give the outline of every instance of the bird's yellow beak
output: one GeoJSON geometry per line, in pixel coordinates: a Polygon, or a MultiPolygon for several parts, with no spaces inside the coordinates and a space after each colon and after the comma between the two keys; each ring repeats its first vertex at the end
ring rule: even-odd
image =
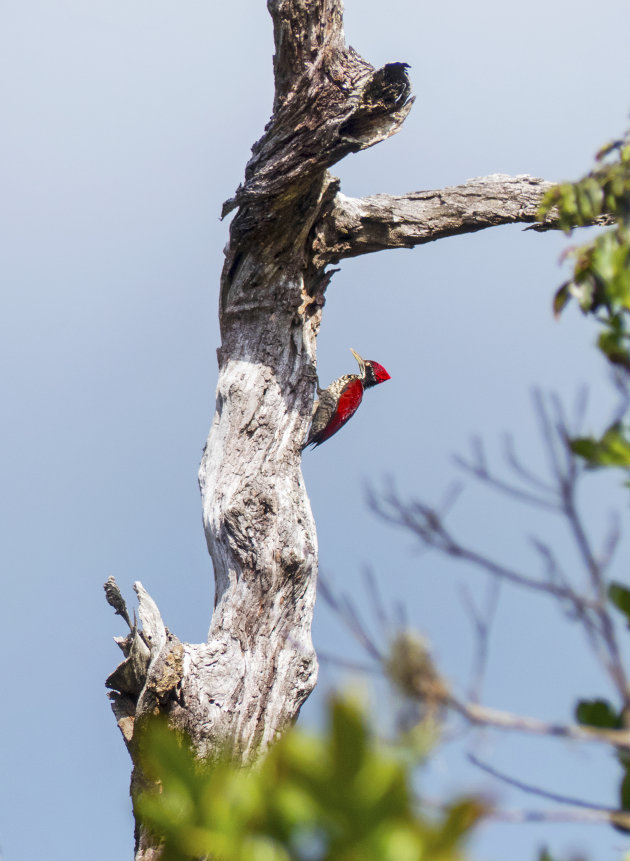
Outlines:
{"type": "Polygon", "coordinates": [[[362,370],[365,364],[365,360],[355,351],[351,348],[349,349],[358,363],[362,370]]]}

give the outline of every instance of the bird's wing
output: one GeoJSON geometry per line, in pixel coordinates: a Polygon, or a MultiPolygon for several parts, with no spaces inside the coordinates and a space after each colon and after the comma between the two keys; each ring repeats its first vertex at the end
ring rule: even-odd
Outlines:
{"type": "Polygon", "coordinates": [[[359,406],[363,396],[363,388],[360,380],[355,378],[349,381],[343,388],[338,398],[328,391],[324,393],[320,399],[320,404],[314,416],[307,444],[314,443],[318,445],[324,442],[337,432],[352,416],[359,406]]]}
{"type": "Polygon", "coordinates": [[[319,399],[315,405],[313,415],[309,436],[309,441],[319,434],[327,425],[331,419],[335,410],[336,403],[335,397],[325,389],[321,394],[319,399]]]}

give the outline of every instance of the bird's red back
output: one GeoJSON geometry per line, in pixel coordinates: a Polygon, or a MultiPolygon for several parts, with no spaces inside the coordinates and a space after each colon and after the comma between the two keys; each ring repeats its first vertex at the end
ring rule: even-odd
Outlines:
{"type": "Polygon", "coordinates": [[[316,445],[323,443],[338,431],[354,414],[360,405],[363,397],[363,387],[359,378],[356,378],[347,383],[340,395],[335,413],[333,415],[323,431],[319,434],[316,441],[316,445]]]}

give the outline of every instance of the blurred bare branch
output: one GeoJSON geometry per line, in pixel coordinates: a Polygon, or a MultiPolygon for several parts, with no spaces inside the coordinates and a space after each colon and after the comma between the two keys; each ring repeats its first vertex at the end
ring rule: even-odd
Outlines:
{"type": "Polygon", "coordinates": [[[375,637],[370,634],[360,617],[357,609],[348,595],[344,594],[337,596],[332,590],[325,577],[320,573],[318,586],[321,597],[339,618],[344,625],[372,658],[380,664],[384,663],[385,657],[379,648],[375,637]]]}
{"type": "Polygon", "coordinates": [[[537,786],[532,785],[506,774],[483,762],[470,753],[468,759],[474,765],[497,780],[527,793],[574,808],[570,810],[556,810],[534,811],[492,809],[489,815],[492,819],[510,822],[559,822],[610,823],[627,831],[630,826],[630,811],[603,806],[570,796],[549,791],[537,786]]]}
{"type": "Polygon", "coordinates": [[[491,708],[474,703],[466,703],[451,697],[448,703],[449,707],[473,725],[552,737],[559,737],[584,742],[599,742],[622,750],[630,750],[630,730],[604,729],[573,724],[556,724],[529,717],[491,708]]]}
{"type": "Polygon", "coordinates": [[[611,381],[619,397],[619,401],[612,418],[609,424],[615,424],[621,422],[626,416],[630,408],[630,389],[629,374],[627,369],[621,366],[616,366],[611,368],[611,381]]]}
{"type": "Polygon", "coordinates": [[[604,575],[610,566],[616,552],[621,536],[620,519],[617,512],[613,512],[610,517],[609,528],[604,538],[601,551],[598,558],[598,563],[601,571],[604,575]]]}
{"type": "Polygon", "coordinates": [[[369,665],[361,662],[349,660],[321,650],[318,651],[318,657],[321,663],[325,663],[336,666],[349,671],[364,674],[383,676],[383,671],[381,667],[377,665],[369,665]]]}
{"type": "MultiPolygon", "coordinates": [[[[386,521],[409,531],[419,539],[422,547],[434,550],[487,572],[498,580],[508,582],[552,597],[570,618],[580,624],[597,659],[613,683],[624,707],[630,708],[630,687],[622,659],[614,622],[609,609],[606,576],[619,542],[619,524],[614,520],[604,539],[602,553],[596,555],[578,506],[578,484],[585,471],[571,449],[571,438],[578,433],[584,420],[587,399],[583,389],[577,397],[571,424],[557,395],[544,396],[540,391],[533,392],[533,405],[551,480],[543,479],[521,461],[511,437],[505,437],[505,460],[512,476],[506,479],[496,474],[490,467],[483,444],[478,437],[471,440],[471,459],[458,458],[457,462],[462,469],[487,486],[515,500],[561,516],[565,521],[586,575],[586,584],[578,587],[570,581],[552,547],[537,537],[530,539],[542,563],[543,575],[539,577],[502,563],[458,540],[446,524],[446,512],[418,500],[403,500],[390,481],[383,494],[377,495],[371,490],[368,499],[373,510],[386,521]]],[[[449,509],[456,498],[450,495],[449,509]]],[[[478,619],[476,625],[478,637],[480,632],[478,619]]]]}
{"type": "Polygon", "coordinates": [[[519,475],[522,481],[536,488],[540,492],[537,494],[501,479],[492,473],[488,466],[482,440],[478,437],[472,437],[471,442],[471,459],[467,460],[459,456],[455,456],[454,461],[462,469],[480,481],[518,500],[535,506],[535,507],[557,512],[559,508],[559,504],[554,492],[554,488],[541,482],[532,474],[527,472],[521,468],[519,475]]]}
{"type": "MultiPolygon", "coordinates": [[[[617,638],[616,624],[608,597],[607,575],[620,542],[619,517],[611,517],[603,538],[595,544],[588,532],[589,523],[580,512],[578,490],[586,470],[572,450],[571,441],[581,430],[586,410],[586,391],[580,391],[569,421],[558,396],[533,393],[534,410],[546,460],[546,476],[525,465],[511,436],[504,436],[503,454],[508,473],[507,478],[492,468],[482,441],[477,436],[471,440],[471,456],[455,460],[461,469],[479,482],[518,503],[523,503],[555,516],[566,525],[583,574],[581,580],[572,572],[576,565],[565,563],[551,543],[533,534],[529,539],[540,564],[538,575],[520,566],[503,563],[459,539],[447,520],[462,491],[462,484],[451,486],[440,504],[433,506],[416,499],[402,498],[391,479],[380,494],[368,489],[368,504],[382,519],[413,534],[420,547],[466,563],[490,576],[488,590],[483,601],[475,600],[467,587],[462,588],[463,600],[473,627],[475,641],[468,697],[463,700],[453,693],[433,660],[428,642],[408,629],[405,603],[386,608],[371,570],[364,572],[366,588],[384,645],[379,645],[348,596],[335,597],[324,581],[323,596],[378,666],[405,698],[410,721],[430,718],[439,726],[449,713],[463,720],[454,722],[458,732],[462,725],[607,745],[617,751],[622,762],[630,758],[630,728],[608,728],[625,725],[622,717],[630,712],[630,689],[617,638]],[[601,700],[602,708],[612,715],[612,722],[595,725],[550,722],[481,705],[482,688],[490,654],[490,636],[503,583],[509,583],[553,598],[561,611],[582,629],[591,650],[613,684],[622,703],[618,719],[616,708],[601,700]]],[[[503,773],[470,754],[471,762],[499,781],[573,809],[536,811],[491,809],[490,818],[521,822],[606,822],[630,831],[630,812],[594,804],[533,786],[503,773]]],[[[357,670],[359,666],[344,659],[337,662],[357,670]]],[[[600,701],[584,701],[580,705],[596,707],[600,701]]]]}
{"type": "Polygon", "coordinates": [[[494,768],[481,760],[473,754],[468,754],[468,760],[478,768],[487,774],[500,781],[529,794],[533,794],[552,801],[574,807],[579,807],[592,810],[602,810],[606,809],[609,813],[613,811],[596,804],[559,793],[555,793],[522,781],[494,768]]]}
{"type": "Polygon", "coordinates": [[[483,684],[489,653],[489,640],[491,627],[498,605],[501,583],[499,579],[490,579],[487,592],[485,607],[481,612],[475,603],[470,590],[464,586],[462,590],[462,597],[472,622],[475,634],[476,647],[473,661],[472,676],[469,691],[469,699],[473,702],[480,702],[483,684]]]}
{"type": "Polygon", "coordinates": [[[458,542],[446,527],[440,512],[428,505],[417,500],[402,501],[390,484],[390,489],[378,498],[372,493],[369,498],[369,503],[372,508],[381,518],[390,523],[408,529],[427,547],[437,550],[445,555],[467,562],[513,584],[552,595],[557,598],[567,601],[583,610],[596,609],[597,604],[589,599],[581,596],[568,586],[560,586],[524,573],[497,562],[489,557],[458,542]]]}
{"type": "Polygon", "coordinates": [[[364,568],[363,577],[371,603],[373,615],[378,622],[383,636],[390,636],[393,628],[392,622],[388,617],[385,609],[386,605],[380,593],[377,581],[372,568],[368,566],[364,568]]]}
{"type": "Polygon", "coordinates": [[[595,809],[574,809],[534,811],[516,810],[491,810],[486,817],[492,820],[513,823],[538,823],[542,822],[555,823],[572,823],[613,824],[625,830],[630,829],[630,813],[613,808],[602,807],[595,809]]]}

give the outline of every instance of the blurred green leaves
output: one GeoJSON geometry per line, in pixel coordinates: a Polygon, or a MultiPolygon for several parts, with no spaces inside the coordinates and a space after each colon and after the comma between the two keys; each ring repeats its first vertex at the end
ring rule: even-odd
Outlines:
{"type": "Polygon", "coordinates": [[[625,586],[617,582],[611,582],[608,587],[608,597],[611,602],[626,618],[627,625],[630,627],[630,590],[625,586]]]}
{"type": "Polygon", "coordinates": [[[630,139],[626,138],[607,145],[596,155],[597,165],[587,176],[575,183],[563,183],[552,188],[543,199],[539,214],[542,220],[555,210],[561,228],[569,234],[574,227],[590,225],[607,216],[610,226],[586,244],[570,249],[566,256],[573,260],[573,274],[556,292],[553,303],[554,314],[559,315],[570,300],[575,299],[584,313],[593,314],[603,327],[597,344],[612,365],[618,365],[630,370],[630,336],[628,330],[628,314],[630,310],[630,139]]]}
{"type": "Polygon", "coordinates": [[[616,423],[607,429],[603,436],[599,440],[592,437],[578,437],[571,440],[570,445],[572,451],[585,460],[589,468],[608,467],[618,467],[630,470],[630,440],[628,436],[628,429],[620,423],[616,423]]]}
{"type": "Polygon", "coordinates": [[[583,725],[603,729],[619,729],[622,725],[620,717],[615,709],[609,701],[602,699],[596,699],[594,700],[582,700],[578,702],[576,709],[576,720],[583,725]]]}
{"type": "MultiPolygon", "coordinates": [[[[572,299],[576,300],[583,312],[594,317],[601,326],[597,341],[598,347],[611,365],[630,372],[630,136],[605,146],[596,156],[597,164],[587,176],[575,183],[564,183],[554,187],[543,198],[539,215],[543,219],[555,210],[561,227],[569,233],[574,227],[592,224],[605,215],[608,226],[588,243],[571,249],[566,253],[573,261],[573,276],[559,287],[553,301],[553,311],[558,316],[572,299]]],[[[618,422],[608,428],[601,438],[581,437],[570,441],[573,452],[585,460],[589,468],[614,467],[630,470],[630,429],[618,422]]]]}
{"type": "Polygon", "coordinates": [[[164,861],[179,861],[210,856],[217,861],[419,861],[453,861],[462,858],[462,841],[483,813],[481,803],[466,799],[458,801],[441,814],[429,818],[420,812],[412,792],[410,768],[404,759],[381,747],[369,732],[364,715],[357,705],[341,699],[330,703],[328,730],[320,737],[293,728],[253,767],[245,768],[226,757],[209,765],[196,761],[185,741],[161,723],[150,724],[144,732],[142,764],[146,775],[160,784],[160,791],[145,791],[136,798],[136,809],[143,824],[164,841],[164,861]]]}

